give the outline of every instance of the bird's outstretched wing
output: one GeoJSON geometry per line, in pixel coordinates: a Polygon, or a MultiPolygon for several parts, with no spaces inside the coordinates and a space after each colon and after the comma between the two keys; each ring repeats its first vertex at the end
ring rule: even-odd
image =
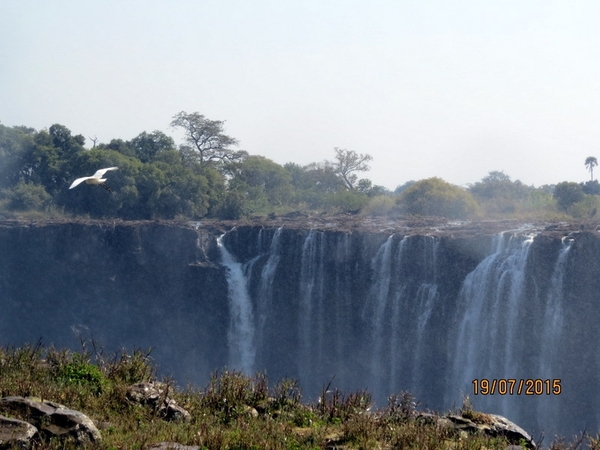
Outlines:
{"type": "Polygon", "coordinates": [[[119,168],[117,167],[112,167],[108,168],[100,169],[93,175],[93,178],[97,178],[100,179],[107,171],[116,170],[119,168]]]}
{"type": "Polygon", "coordinates": [[[71,189],[75,187],[84,181],[88,179],[92,178],[94,177],[82,177],[77,179],[71,184],[72,185],[68,188],[71,189]]]}
{"type": "Polygon", "coordinates": [[[93,179],[98,181],[94,182],[90,182],[93,184],[98,184],[102,178],[102,177],[107,171],[116,170],[119,168],[117,167],[111,167],[107,168],[99,169],[93,176],[83,177],[76,179],[71,185],[69,189],[71,189],[75,187],[84,181],[93,179]]]}

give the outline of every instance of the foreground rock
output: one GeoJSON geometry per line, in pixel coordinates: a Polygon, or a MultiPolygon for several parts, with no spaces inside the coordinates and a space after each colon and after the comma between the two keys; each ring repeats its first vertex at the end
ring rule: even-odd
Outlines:
{"type": "MultiPolygon", "coordinates": [[[[20,424],[6,425],[7,436],[10,436],[10,427],[14,426],[13,430],[22,429],[26,435],[21,434],[23,442],[28,442],[38,433],[44,438],[48,439],[54,437],[61,439],[73,439],[77,444],[82,445],[88,443],[98,443],[102,440],[100,433],[90,418],[78,411],[72,410],[60,404],[48,401],[43,401],[33,398],[26,398],[18,396],[0,398],[0,412],[14,416],[31,425],[35,428],[35,432],[30,428],[20,424]],[[28,434],[32,434],[27,440],[23,437],[28,434]]],[[[17,440],[14,444],[26,445],[17,440]]]]}
{"type": "Polygon", "coordinates": [[[27,422],[15,419],[11,419],[0,415],[0,449],[19,448],[28,448],[31,444],[32,440],[39,434],[37,428],[27,422]]]}
{"type": "Polygon", "coordinates": [[[171,442],[159,442],[161,443],[154,444],[147,448],[150,450],[200,450],[200,446],[188,446],[177,443],[171,442]]]}
{"type": "Polygon", "coordinates": [[[423,413],[419,414],[417,418],[428,422],[437,424],[438,426],[452,428],[464,433],[473,434],[480,433],[492,437],[504,437],[510,444],[531,449],[535,449],[536,445],[531,436],[523,429],[504,417],[499,415],[469,411],[469,413],[461,415],[450,414],[443,416],[437,416],[433,414],[423,413]]]}
{"type": "Polygon", "coordinates": [[[190,422],[191,416],[188,411],[181,407],[168,395],[169,387],[167,384],[159,382],[142,382],[131,386],[128,390],[126,395],[128,400],[152,408],[157,415],[162,418],[169,421],[190,422]]]}

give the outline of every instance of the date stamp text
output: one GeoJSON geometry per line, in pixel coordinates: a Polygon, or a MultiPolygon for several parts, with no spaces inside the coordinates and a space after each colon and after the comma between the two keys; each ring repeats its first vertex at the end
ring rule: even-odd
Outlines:
{"type": "Polygon", "coordinates": [[[560,395],[562,391],[561,383],[561,379],[487,379],[474,379],[472,382],[474,395],[492,395],[496,394],[503,395],[560,395]]]}

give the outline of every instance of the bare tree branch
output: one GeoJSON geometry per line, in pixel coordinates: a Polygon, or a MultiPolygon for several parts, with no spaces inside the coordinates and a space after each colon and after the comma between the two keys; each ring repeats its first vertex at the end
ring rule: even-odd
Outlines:
{"type": "Polygon", "coordinates": [[[223,133],[223,127],[224,121],[217,121],[208,119],[197,112],[189,113],[182,111],[173,117],[171,126],[183,128],[185,132],[185,140],[189,145],[185,147],[191,149],[198,154],[197,160],[202,166],[211,161],[219,161],[224,162],[233,161],[237,161],[247,156],[247,152],[243,151],[234,151],[229,147],[238,145],[238,140],[223,133]]]}
{"type": "Polygon", "coordinates": [[[335,161],[329,163],[337,174],[341,177],[348,190],[356,190],[358,177],[354,172],[362,172],[370,170],[370,167],[367,163],[373,159],[369,154],[359,154],[352,150],[341,149],[336,147],[334,149],[336,154],[335,161]]]}

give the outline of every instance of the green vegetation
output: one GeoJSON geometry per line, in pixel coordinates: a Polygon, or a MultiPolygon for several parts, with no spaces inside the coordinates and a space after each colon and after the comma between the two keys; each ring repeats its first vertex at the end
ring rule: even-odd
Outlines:
{"type": "Polygon", "coordinates": [[[419,181],[409,187],[400,194],[399,201],[402,206],[408,213],[423,216],[439,216],[454,219],[470,218],[476,216],[478,210],[478,206],[473,197],[468,191],[452,185],[439,178],[432,178],[419,181]]]}
{"type": "Polygon", "coordinates": [[[267,158],[236,149],[240,142],[224,133],[224,121],[211,120],[196,112],[188,113],[182,111],[174,116],[170,126],[183,131],[184,142],[178,147],[172,138],[160,131],[142,132],[131,140],[113,139],[108,143],[98,143],[94,137],[92,148],[85,148],[85,137],[73,134],[66,126],[55,124],[40,131],[24,126],[8,127],[0,124],[0,217],[65,217],[80,216],[97,218],[146,219],[199,219],[205,217],[236,219],[247,216],[265,216],[295,211],[321,213],[359,213],[373,215],[431,215],[455,219],[488,218],[539,219],[544,220],[594,217],[598,208],[600,185],[592,176],[598,160],[591,156],[584,161],[592,179],[584,183],[563,182],[553,186],[532,187],[511,179],[504,172],[493,171],[481,180],[465,188],[452,185],[439,178],[406,182],[392,192],[366,178],[359,179],[358,174],[369,170],[370,155],[335,147],[333,159],[302,166],[292,162],[281,165],[267,158]],[[111,193],[86,184],[72,190],[67,189],[75,178],[92,174],[100,168],[118,166],[119,170],[109,174],[111,193]]]}
{"type": "MultiPolygon", "coordinates": [[[[154,379],[155,372],[149,361],[149,352],[138,351],[108,356],[95,349],[93,354],[84,349],[79,353],[36,345],[17,348],[0,348],[0,395],[5,396],[31,396],[60,403],[86,414],[99,426],[103,439],[101,444],[89,444],[90,449],[143,449],[154,443],[167,441],[199,446],[204,449],[316,449],[333,448],[356,449],[385,448],[427,449],[506,449],[506,440],[478,435],[467,435],[451,428],[439,426],[419,418],[416,412],[417,403],[408,393],[391,396],[388,405],[378,411],[371,411],[370,393],[362,391],[346,395],[327,384],[315,405],[302,403],[301,392],[294,380],[284,379],[271,388],[264,374],[248,377],[238,372],[225,370],[214,374],[203,391],[192,387],[177,389],[170,381],[169,395],[191,414],[190,422],[169,422],[161,419],[156,411],[128,400],[126,394],[130,384],[154,379]]],[[[73,443],[45,442],[36,447],[50,449],[75,448],[73,443]]],[[[486,416],[463,407],[463,417],[481,418],[486,416]]],[[[569,448],[565,443],[550,447],[555,450],[569,448]]]]}

